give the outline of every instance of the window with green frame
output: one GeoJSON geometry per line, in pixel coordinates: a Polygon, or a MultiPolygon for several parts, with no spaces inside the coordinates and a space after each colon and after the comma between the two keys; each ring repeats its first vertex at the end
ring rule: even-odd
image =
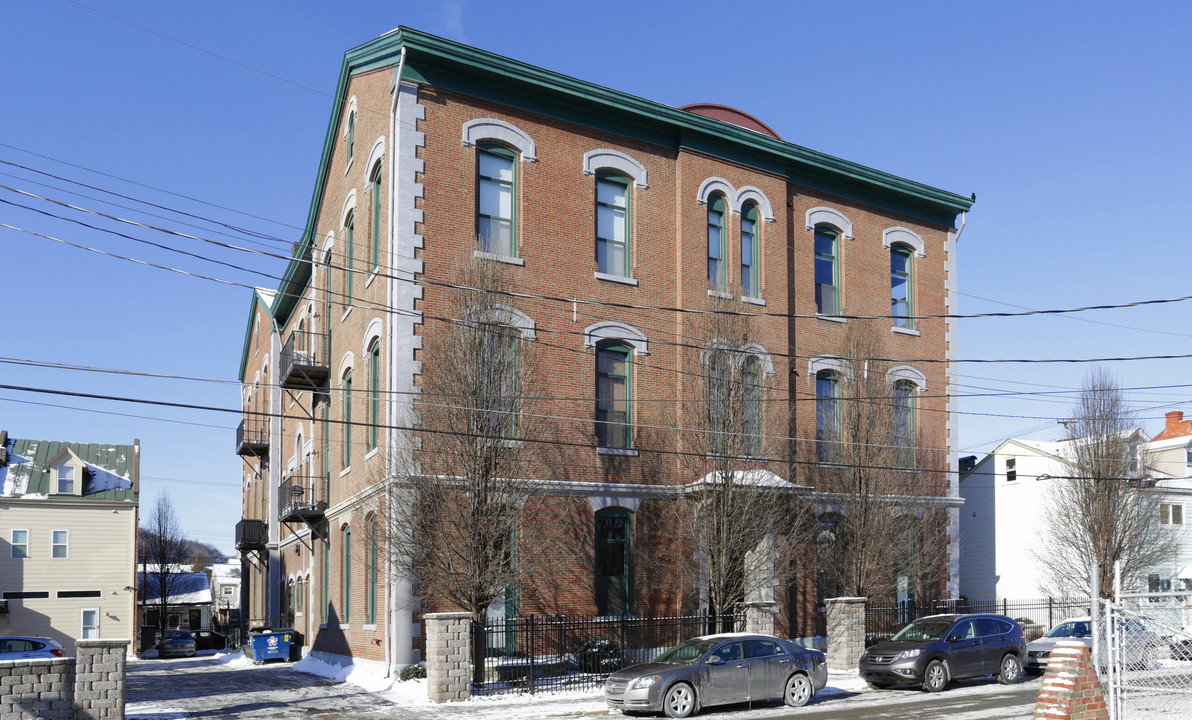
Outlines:
{"type": "Polygon", "coordinates": [[[598,271],[605,274],[626,277],[630,277],[629,181],[617,175],[599,174],[596,180],[596,250],[598,271]]]}
{"type": "Polygon", "coordinates": [[[377,448],[379,439],[381,398],[380,389],[380,340],[376,339],[370,344],[368,352],[369,374],[369,417],[368,446],[370,450],[377,448]]]}
{"type": "Polygon", "coordinates": [[[838,233],[826,227],[816,227],[814,235],[814,269],[816,313],[824,315],[836,315],[840,314],[839,290],[838,233]]]}
{"type": "Polygon", "coordinates": [[[331,555],[330,548],[330,532],[323,544],[322,571],[322,622],[326,625],[330,620],[330,609],[331,607],[329,589],[330,591],[330,559],[331,555]]]}
{"type": "Polygon", "coordinates": [[[368,539],[367,596],[367,624],[376,624],[379,550],[379,543],[377,521],[376,516],[369,516],[367,525],[368,539]]]}
{"type": "Polygon", "coordinates": [[[348,117],[347,136],[347,159],[349,163],[353,160],[354,154],[355,130],[356,116],[356,112],[351,112],[348,117]]]}
{"type": "Polygon", "coordinates": [[[484,341],[487,347],[487,360],[490,365],[486,370],[484,380],[492,386],[485,391],[489,398],[487,432],[488,437],[512,439],[516,437],[518,421],[517,410],[519,406],[517,396],[519,384],[518,363],[520,338],[516,329],[506,325],[486,324],[484,341]]]}
{"type": "Polygon", "coordinates": [[[479,146],[477,150],[477,235],[480,251],[504,257],[515,257],[517,249],[516,236],[515,198],[516,178],[516,155],[511,151],[495,146],[479,146]]]}
{"type": "Polygon", "coordinates": [[[910,249],[900,245],[893,245],[890,252],[891,268],[891,311],[894,327],[913,329],[912,288],[912,257],[910,249]]]}
{"type": "Polygon", "coordinates": [[[631,382],[632,364],[630,358],[632,350],[628,347],[614,342],[597,345],[596,354],[596,433],[600,447],[629,449],[632,444],[632,410],[631,405],[632,389],[631,382]]]}
{"type": "Polygon", "coordinates": [[[724,266],[725,258],[725,243],[724,220],[726,204],[724,198],[720,196],[714,196],[709,202],[707,208],[707,232],[708,278],[711,287],[717,289],[723,289],[727,280],[724,266]]]}
{"type": "Polygon", "coordinates": [[[379,267],[381,241],[382,237],[381,213],[382,195],[382,167],[379,161],[375,166],[370,178],[371,192],[371,223],[370,246],[370,268],[374,270],[379,267]]]}
{"type": "Polygon", "coordinates": [[[757,298],[761,297],[760,286],[759,269],[758,210],[756,205],[749,203],[743,209],[741,215],[741,235],[740,239],[741,247],[740,253],[741,263],[741,287],[743,296],[757,298]]]}
{"type": "Polygon", "coordinates": [[[341,598],[340,623],[348,623],[350,619],[351,577],[351,527],[346,524],[341,531],[342,541],[341,598]]]}
{"type": "Polygon", "coordinates": [[[627,511],[613,508],[599,511],[595,517],[596,551],[596,600],[597,614],[601,616],[620,616],[632,614],[631,517],[627,511]]]}
{"type": "Polygon", "coordinates": [[[744,396],[742,426],[742,432],[744,436],[744,449],[751,456],[761,456],[762,438],[762,379],[763,373],[761,360],[755,356],[747,356],[743,363],[741,373],[744,390],[744,396]]]}
{"type": "Polygon", "coordinates": [[[838,378],[835,373],[828,371],[819,371],[816,375],[816,431],[817,459],[821,462],[830,462],[835,460],[838,431],[838,378]]]}
{"type": "Polygon", "coordinates": [[[342,453],[343,465],[345,469],[351,466],[352,454],[351,446],[352,442],[352,391],[353,377],[352,370],[348,369],[343,378],[342,388],[343,408],[342,453]]]}
{"type": "Polygon", "coordinates": [[[354,211],[348,215],[345,225],[345,254],[344,258],[345,270],[345,305],[349,306],[353,305],[354,269],[354,236],[355,222],[354,211]]]}
{"type": "Polygon", "coordinates": [[[897,465],[904,467],[913,467],[915,463],[915,415],[916,385],[908,380],[899,380],[894,383],[893,388],[894,409],[893,418],[893,430],[897,456],[897,465]]]}

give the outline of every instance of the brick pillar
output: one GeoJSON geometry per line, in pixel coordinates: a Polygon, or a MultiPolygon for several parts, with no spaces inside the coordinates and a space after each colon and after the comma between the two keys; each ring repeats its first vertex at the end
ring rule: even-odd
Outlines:
{"type": "Polygon", "coordinates": [[[1107,706],[1091,657],[1091,649],[1081,643],[1072,641],[1059,641],[1052,649],[1033,715],[1034,719],[1061,720],[1090,720],[1109,717],[1107,706]]]}
{"type": "Polygon", "coordinates": [[[76,640],[76,665],[74,683],[74,707],[75,717],[85,720],[123,720],[125,713],[126,651],[131,641],[127,639],[76,640]]]}
{"type": "Polygon", "coordinates": [[[825,600],[827,612],[827,664],[830,669],[843,670],[856,670],[865,647],[865,610],[866,598],[844,597],[825,600]]]}
{"type": "Polygon", "coordinates": [[[441,702],[467,699],[470,695],[471,674],[470,669],[470,646],[471,614],[464,612],[427,614],[423,616],[426,629],[426,660],[429,698],[435,702],[441,702]]]}

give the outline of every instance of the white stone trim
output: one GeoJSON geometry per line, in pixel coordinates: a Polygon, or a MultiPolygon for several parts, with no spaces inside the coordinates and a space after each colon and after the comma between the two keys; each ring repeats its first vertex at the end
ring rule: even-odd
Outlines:
{"type": "Polygon", "coordinates": [[[638,286],[638,280],[634,278],[619,275],[604,273],[597,271],[593,273],[595,279],[628,285],[634,286],[638,286]]]}
{"type": "Polygon", "coordinates": [[[921,258],[926,256],[925,249],[925,243],[921,237],[916,233],[904,227],[894,227],[883,230],[883,248],[890,250],[894,244],[899,244],[906,245],[914,250],[916,256],[921,258]]]}
{"type": "Polygon", "coordinates": [[[471,307],[466,310],[464,320],[471,322],[490,322],[518,329],[523,340],[536,340],[536,323],[529,315],[518,309],[504,304],[492,303],[484,307],[471,307]]]}
{"type": "Polygon", "coordinates": [[[343,356],[339,365],[335,379],[338,384],[337,387],[342,387],[343,379],[348,371],[354,371],[355,366],[354,355],[351,351],[347,351],[343,356]]]}
{"type": "Polygon", "coordinates": [[[474,147],[487,141],[494,140],[509,146],[517,150],[523,162],[537,162],[536,153],[536,143],[528,134],[510,123],[494,118],[481,118],[464,122],[462,129],[462,142],[465,147],[474,147]]]}
{"type": "Polygon", "coordinates": [[[584,154],[583,163],[583,171],[585,175],[594,175],[602,169],[611,169],[623,174],[633,180],[635,185],[640,188],[648,188],[647,170],[643,164],[627,154],[613,149],[599,149],[590,151],[584,154]]]}
{"type": "Polygon", "coordinates": [[[841,212],[835,209],[821,206],[807,210],[806,216],[806,230],[813,230],[818,225],[825,224],[834,227],[841,232],[846,239],[853,239],[853,223],[841,212]]]}
{"type": "Polygon", "coordinates": [[[746,186],[736,191],[732,204],[733,212],[740,214],[746,202],[752,202],[757,205],[763,220],[772,223],[776,221],[772,206],[767,196],[758,188],[754,186],[746,186]]]}
{"type": "MultiPolygon", "coordinates": [[[[741,348],[741,352],[746,355],[757,357],[762,363],[762,368],[764,376],[773,376],[775,371],[772,357],[764,347],[757,343],[748,343],[741,348]]],[[[742,357],[742,365],[744,359],[742,357]]]]}
{"type": "Polygon", "coordinates": [[[341,217],[339,226],[342,228],[347,226],[348,215],[355,213],[356,205],[356,189],[352,188],[348,193],[343,204],[341,211],[341,217]]]}
{"type": "Polygon", "coordinates": [[[604,321],[588,326],[585,330],[585,348],[595,348],[599,342],[607,340],[620,340],[633,347],[635,355],[648,355],[648,339],[641,331],[627,324],[613,321],[604,321]]]}
{"type": "Polygon", "coordinates": [[[821,371],[825,370],[835,372],[843,378],[851,376],[852,372],[852,368],[851,364],[847,359],[835,356],[819,356],[808,359],[808,381],[813,382],[816,375],[821,371]]]}
{"type": "Polygon", "coordinates": [[[383,161],[385,154],[385,139],[383,135],[376,139],[370,151],[367,163],[363,166],[365,171],[363,184],[366,186],[370,184],[372,172],[378,163],[383,161]]]}
{"type": "Polygon", "coordinates": [[[379,318],[375,318],[369,322],[363,337],[362,352],[362,357],[367,357],[368,353],[368,349],[374,339],[383,339],[383,321],[379,318]]]}
{"type": "Polygon", "coordinates": [[[718,177],[711,177],[702,182],[697,195],[697,201],[699,205],[704,206],[709,205],[709,197],[716,192],[725,196],[726,208],[731,207],[732,200],[736,194],[735,188],[725,179],[718,177]]]}
{"type": "Polygon", "coordinates": [[[907,365],[901,365],[892,368],[886,373],[887,384],[892,386],[897,382],[903,380],[909,381],[915,385],[919,391],[927,391],[927,381],[926,377],[922,372],[911,366],[907,365]]]}

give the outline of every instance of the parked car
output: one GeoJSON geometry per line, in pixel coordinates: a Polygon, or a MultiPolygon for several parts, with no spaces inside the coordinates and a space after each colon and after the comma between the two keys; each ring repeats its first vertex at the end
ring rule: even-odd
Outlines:
{"type": "Polygon", "coordinates": [[[703,707],[754,700],[781,698],[788,706],[803,706],[827,681],[826,658],[822,652],[805,649],[779,638],[767,635],[731,633],[698,637],[677,645],[650,662],[618,670],[609,676],[604,686],[604,697],[609,707],[629,712],[663,712],[669,717],[687,717],[703,707]]]}
{"type": "Polygon", "coordinates": [[[45,637],[23,636],[2,636],[0,640],[0,660],[12,660],[32,658],[45,658],[62,657],[63,646],[54,640],[45,637]]]}
{"type": "MultiPolygon", "coordinates": [[[[1042,637],[1027,644],[1026,671],[1039,675],[1045,671],[1053,647],[1059,640],[1072,640],[1091,647],[1093,637],[1091,617],[1086,616],[1066,619],[1042,637]]],[[[1120,629],[1122,642],[1120,651],[1124,666],[1131,668],[1153,669],[1158,666],[1158,649],[1161,643],[1157,635],[1146,628],[1145,624],[1139,620],[1131,618],[1125,620],[1120,629]]]]}
{"type": "Polygon", "coordinates": [[[196,644],[189,631],[183,630],[167,630],[164,638],[158,645],[159,657],[194,657],[196,653],[196,644]]]}
{"type": "Polygon", "coordinates": [[[1002,684],[1016,683],[1020,678],[1026,651],[1023,629],[1017,622],[1006,616],[994,614],[965,614],[961,615],[937,615],[915,620],[886,641],[867,648],[860,660],[859,667],[862,678],[875,688],[884,688],[898,684],[919,685],[928,692],[942,691],[952,679],[994,674],[1002,684]]]}
{"type": "Polygon", "coordinates": [[[1192,661],[1192,639],[1187,639],[1183,640],[1178,640],[1170,643],[1170,657],[1175,660],[1192,661]]]}
{"type": "Polygon", "coordinates": [[[195,630],[190,632],[198,651],[207,650],[221,650],[227,647],[227,637],[219,633],[208,630],[195,630]]]}

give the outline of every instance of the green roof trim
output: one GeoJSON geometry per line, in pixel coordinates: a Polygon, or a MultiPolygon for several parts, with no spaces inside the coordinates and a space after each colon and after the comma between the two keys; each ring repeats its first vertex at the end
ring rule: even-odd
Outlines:
{"type": "Polygon", "coordinates": [[[684,148],[740,163],[786,177],[790,184],[860,202],[936,225],[951,228],[957,214],[971,209],[973,199],[783,141],[722,121],[621,92],[409,28],[400,28],[345,52],[305,230],[279,288],[273,313],[280,325],[286,323],[311,276],[311,249],[349,82],[353,75],[395,66],[405,49],[405,78],[665,147],[684,148]]]}
{"type": "Polygon", "coordinates": [[[24,497],[99,500],[119,502],[138,502],[139,445],[115,445],[20,439],[12,438],[8,442],[6,464],[0,467],[0,496],[8,498],[24,497]],[[86,464],[81,496],[57,495],[53,492],[53,472],[49,464],[65,449],[69,449],[86,464]]]}
{"type": "Polygon", "coordinates": [[[252,333],[254,325],[253,321],[258,303],[264,308],[267,317],[271,317],[271,303],[275,296],[273,292],[255,287],[249,308],[248,321],[246,325],[238,377],[242,384],[245,380],[249,349],[251,345],[252,333]]]}

